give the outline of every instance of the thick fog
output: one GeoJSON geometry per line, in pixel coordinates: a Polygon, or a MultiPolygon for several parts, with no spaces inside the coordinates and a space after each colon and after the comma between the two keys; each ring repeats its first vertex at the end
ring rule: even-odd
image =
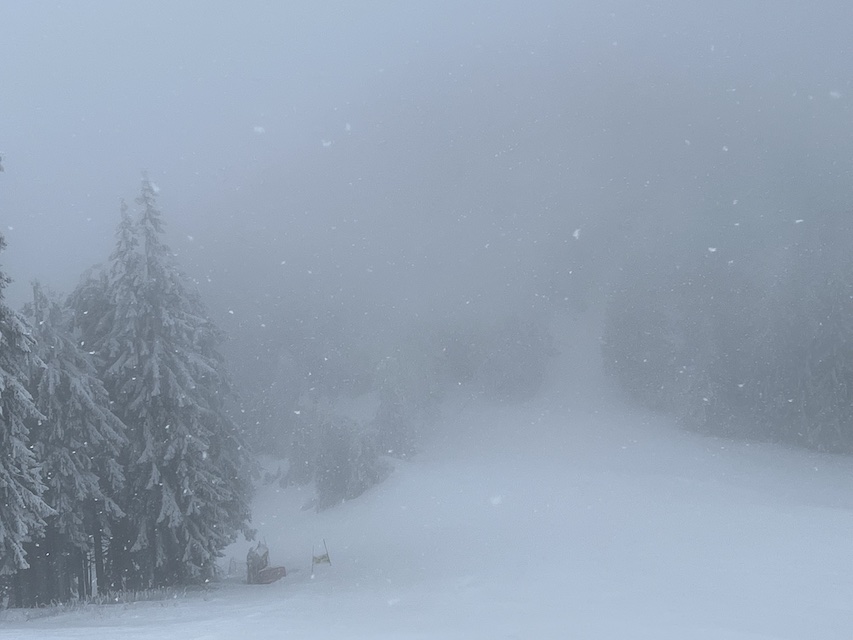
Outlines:
{"type": "Polygon", "coordinates": [[[846,4],[643,3],[381,2],[159,3],[10,3],[0,25],[6,53],[0,71],[3,163],[0,205],[8,247],[2,263],[13,280],[6,297],[16,307],[26,301],[32,277],[67,293],[87,266],[104,261],[112,246],[120,198],[134,199],[141,169],[147,169],[160,190],[171,247],[232,339],[230,358],[244,384],[276,367],[287,327],[310,325],[313,340],[332,322],[349,343],[380,352],[432,328],[586,308],[618,285],[619,273],[642,262],[651,280],[690,259],[730,263],[747,255],[771,282],[795,220],[846,215],[853,192],[851,173],[849,38],[853,10],[846,4]]]}
{"type": "MultiPolygon", "coordinates": [[[[0,11],[0,238],[0,386],[6,446],[30,466],[18,475],[25,499],[6,498],[0,516],[1,559],[0,608],[97,597],[223,578],[214,591],[136,616],[135,602],[74,619],[85,627],[137,629],[137,616],[172,638],[210,629],[224,637],[283,628],[310,637],[401,635],[424,629],[424,637],[563,637],[568,628],[588,637],[849,637],[849,492],[846,454],[853,452],[853,6],[848,2],[429,1],[69,1],[3,2],[0,11]],[[251,525],[292,573],[267,591],[243,589],[251,525]],[[87,498],[60,499],[64,477],[91,479],[87,498]],[[335,566],[315,571],[315,549],[329,537],[335,566]],[[51,521],[69,514],[80,536],[68,544],[51,521]]],[[[59,621],[12,620],[28,633],[66,632],[59,621]]]]}
{"type": "Polygon", "coordinates": [[[2,82],[3,220],[9,246],[4,265],[16,281],[8,297],[20,302],[33,276],[67,291],[80,271],[109,252],[120,197],[133,198],[140,169],[147,168],[160,187],[173,247],[191,273],[209,276],[218,309],[238,306],[244,315],[270,312],[263,295],[287,301],[288,289],[298,285],[348,304],[356,299],[372,313],[447,313],[464,304],[529,305],[531,296],[563,296],[594,287],[622,254],[660,244],[724,242],[731,221],[760,225],[766,217],[802,217],[801,210],[843,206],[850,199],[849,5],[840,2],[811,7],[732,3],[463,3],[159,3],[11,3],[4,9],[2,82]]]}

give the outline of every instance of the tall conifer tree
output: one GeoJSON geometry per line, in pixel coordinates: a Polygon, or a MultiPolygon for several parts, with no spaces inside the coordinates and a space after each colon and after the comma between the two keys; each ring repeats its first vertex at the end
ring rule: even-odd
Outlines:
{"type": "Polygon", "coordinates": [[[24,315],[31,323],[36,343],[37,360],[31,376],[30,389],[37,408],[42,416],[31,428],[31,437],[35,453],[44,466],[45,498],[56,514],[49,518],[45,538],[32,553],[43,561],[49,579],[43,581],[36,576],[38,602],[64,601],[70,598],[75,581],[77,595],[87,595],[91,583],[88,558],[95,557],[99,588],[103,589],[104,576],[101,568],[104,534],[108,531],[109,517],[120,517],[122,513],[115,500],[124,482],[123,472],[116,459],[125,442],[124,425],[111,411],[108,397],[89,354],[82,351],[68,332],[68,325],[63,308],[36,283],[33,287],[33,300],[24,308],[24,315]]]}
{"type": "Polygon", "coordinates": [[[95,308],[77,307],[76,316],[89,332],[84,339],[100,359],[104,381],[119,416],[128,427],[129,444],[121,458],[126,465],[127,485],[123,506],[128,515],[114,533],[111,564],[116,585],[141,587],[174,583],[209,577],[222,548],[247,526],[249,489],[245,452],[237,428],[228,417],[224,406],[231,389],[218,348],[223,336],[211,322],[199,297],[188,285],[162,238],[164,229],[154,184],[144,175],[139,199],[140,217],[134,221],[123,207],[117,242],[102,289],[96,279],[90,279],[86,296],[82,291],[76,300],[88,300],[95,308]]]}
{"type": "MultiPolygon", "coordinates": [[[[8,574],[27,567],[24,545],[42,532],[45,518],[52,512],[42,498],[44,490],[39,463],[30,445],[28,420],[38,420],[41,416],[25,386],[34,342],[24,320],[3,302],[3,291],[10,280],[0,271],[0,573],[8,574]]],[[[5,247],[5,239],[0,234],[0,251],[5,247]]]]}

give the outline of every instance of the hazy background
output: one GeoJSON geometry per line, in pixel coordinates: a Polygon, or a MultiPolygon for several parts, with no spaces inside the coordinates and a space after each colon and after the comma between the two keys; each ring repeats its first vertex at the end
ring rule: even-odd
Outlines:
{"type": "Polygon", "coordinates": [[[13,280],[8,301],[20,306],[33,276],[67,292],[87,266],[104,260],[111,249],[120,198],[134,199],[143,167],[159,186],[173,250],[200,286],[214,316],[232,336],[232,358],[247,381],[287,327],[336,323],[363,345],[438,323],[546,313],[559,307],[582,308],[601,297],[627,257],[654,256],[662,265],[714,247],[708,258],[723,261],[757,249],[811,212],[845,210],[853,200],[853,133],[850,104],[853,8],[848,2],[797,3],[771,2],[239,2],[78,2],[1,3],[0,144],[6,171],[0,178],[0,221],[9,246],[1,262],[13,280]]]}
{"type": "MultiPolygon", "coordinates": [[[[757,439],[853,454],[853,3],[846,1],[431,0],[167,1],[0,1],[0,230],[7,241],[0,270],[15,280],[3,293],[16,309],[27,300],[32,277],[68,294],[86,268],[108,259],[123,197],[133,204],[144,168],[158,186],[170,245],[230,340],[224,347],[242,398],[236,415],[252,449],[265,455],[252,524],[290,576],[263,592],[243,588],[143,607],[78,610],[70,617],[21,617],[19,637],[67,636],[69,623],[105,636],[155,625],[164,637],[187,637],[188,624],[210,636],[286,627],[311,638],[435,631],[435,637],[561,637],[575,627],[579,637],[850,637],[850,458],[758,444],[757,439]],[[309,554],[328,539],[335,566],[315,576],[309,554]],[[674,423],[711,437],[696,437],[671,429],[674,423]]],[[[242,564],[248,543],[227,554],[242,564]]]]}

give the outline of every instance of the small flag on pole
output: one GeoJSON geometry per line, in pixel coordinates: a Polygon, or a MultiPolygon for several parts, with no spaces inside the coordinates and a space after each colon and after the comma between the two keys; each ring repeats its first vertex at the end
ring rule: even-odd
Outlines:
{"type": "Polygon", "coordinates": [[[312,571],[311,572],[313,576],[313,570],[315,565],[323,564],[327,564],[331,566],[331,562],[328,549],[326,543],[325,539],[323,539],[323,552],[318,554],[315,551],[314,547],[312,545],[312,571]]]}

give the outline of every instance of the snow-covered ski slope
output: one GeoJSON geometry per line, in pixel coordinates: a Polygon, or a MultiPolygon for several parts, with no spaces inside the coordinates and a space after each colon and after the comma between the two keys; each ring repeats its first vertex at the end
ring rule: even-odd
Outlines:
{"type": "MultiPolygon", "coordinates": [[[[400,464],[389,480],[356,500],[319,514],[299,507],[311,498],[310,491],[263,487],[255,505],[255,523],[270,549],[272,563],[285,563],[291,574],[270,586],[248,586],[235,579],[201,593],[167,601],[94,607],[25,621],[14,611],[0,618],[1,638],[106,640],[146,638],[179,639],[259,638],[516,639],[851,639],[853,629],[853,461],[846,458],[697,436],[677,431],[664,420],[634,411],[605,395],[593,348],[564,344],[562,361],[566,367],[540,398],[527,404],[499,407],[461,402],[449,409],[423,454],[400,464]],[[310,574],[311,548],[326,538],[333,563],[310,574]]],[[[244,561],[247,542],[228,549],[231,556],[244,561]]]]}

